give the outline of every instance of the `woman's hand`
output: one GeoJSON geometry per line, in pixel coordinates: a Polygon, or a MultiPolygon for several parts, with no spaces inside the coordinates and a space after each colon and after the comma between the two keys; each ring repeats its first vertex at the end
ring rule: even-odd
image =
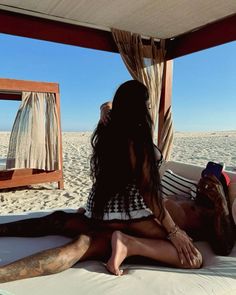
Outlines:
{"type": "Polygon", "coordinates": [[[170,240],[177,250],[181,264],[184,264],[184,257],[185,257],[188,263],[192,266],[196,263],[196,259],[198,255],[198,252],[194,245],[193,246],[192,239],[186,234],[187,233],[179,228],[180,227],[175,226],[174,231],[170,232],[167,238],[170,240]]]}
{"type": "Polygon", "coordinates": [[[103,104],[102,104],[100,108],[100,122],[105,125],[107,125],[109,122],[111,118],[110,117],[110,113],[112,108],[112,104],[111,102],[107,102],[103,104]]]}

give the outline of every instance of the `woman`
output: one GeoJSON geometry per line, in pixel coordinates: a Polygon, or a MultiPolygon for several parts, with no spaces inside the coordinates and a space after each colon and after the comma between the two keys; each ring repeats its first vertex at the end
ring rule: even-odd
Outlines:
{"type": "Polygon", "coordinates": [[[141,83],[135,80],[130,80],[121,85],[116,92],[113,101],[110,122],[106,125],[99,123],[92,137],[93,154],[91,160],[91,172],[93,180],[93,186],[87,203],[85,215],[60,212],[56,212],[44,218],[25,220],[0,226],[0,235],[15,235],[34,236],[52,234],[63,234],[69,236],[81,235],[72,242],[64,246],[55,249],[47,250],[4,267],[0,268],[0,281],[12,280],[58,272],[68,268],[80,260],[108,256],[110,252],[110,242],[112,231],[112,255],[108,262],[108,270],[117,275],[121,274],[119,266],[126,255],[120,255],[122,251],[120,245],[125,241],[135,241],[128,234],[139,236],[136,240],[139,246],[127,242],[130,246],[126,248],[127,255],[143,255],[176,267],[199,268],[203,261],[200,253],[194,246],[190,237],[176,225],[166,208],[160,193],[160,180],[155,153],[155,148],[152,141],[152,123],[149,112],[147,88],[141,83]]]}

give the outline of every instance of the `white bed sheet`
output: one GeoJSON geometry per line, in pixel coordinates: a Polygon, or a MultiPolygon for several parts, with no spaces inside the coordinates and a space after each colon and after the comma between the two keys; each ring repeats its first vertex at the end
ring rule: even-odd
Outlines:
{"type": "Polygon", "coordinates": [[[0,158],[0,172],[2,170],[6,170],[6,160],[8,159],[4,158],[0,158]]]}
{"type": "MultiPolygon", "coordinates": [[[[198,270],[186,270],[176,269],[160,266],[133,264],[125,264],[124,269],[128,273],[121,277],[117,277],[109,274],[104,267],[103,263],[99,261],[89,261],[76,264],[73,268],[58,274],[47,276],[6,283],[0,285],[0,294],[6,291],[16,295],[43,295],[47,294],[58,295],[96,294],[113,295],[124,295],[129,294],[142,295],[146,294],[177,295],[236,295],[236,245],[231,253],[228,257],[215,256],[206,242],[198,242],[197,245],[202,251],[204,258],[204,267],[198,270]]],[[[57,236],[49,236],[37,238],[26,238],[4,237],[0,237],[0,265],[2,265],[44,249],[55,247],[63,244],[69,241],[68,238],[57,236]]],[[[24,218],[29,218],[47,214],[49,212],[36,212],[22,215],[8,215],[0,217],[0,223],[2,223],[24,218]]]]}

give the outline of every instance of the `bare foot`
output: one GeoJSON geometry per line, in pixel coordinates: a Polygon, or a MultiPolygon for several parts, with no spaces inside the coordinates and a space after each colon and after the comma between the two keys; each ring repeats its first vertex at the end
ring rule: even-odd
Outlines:
{"type": "Polygon", "coordinates": [[[119,268],[122,263],[124,260],[128,255],[128,249],[127,245],[129,241],[129,239],[126,235],[119,231],[115,231],[112,235],[111,243],[112,247],[112,254],[106,265],[107,270],[112,273],[118,276],[120,276],[123,274],[123,270],[119,268]]]}

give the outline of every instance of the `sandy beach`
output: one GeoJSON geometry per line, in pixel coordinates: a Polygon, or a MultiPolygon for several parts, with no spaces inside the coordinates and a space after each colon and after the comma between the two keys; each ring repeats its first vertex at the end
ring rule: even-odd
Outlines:
{"type": "MultiPolygon", "coordinates": [[[[89,174],[90,152],[91,154],[90,141],[91,132],[63,132],[63,162],[65,190],[58,190],[56,183],[36,185],[27,187],[0,191],[0,214],[14,213],[18,213],[26,211],[33,211],[49,209],[68,208],[77,208],[85,203],[87,197],[91,186],[91,182],[89,174]]],[[[236,171],[236,131],[220,131],[218,132],[175,132],[173,149],[172,151],[171,160],[198,165],[204,167],[208,161],[224,162],[227,170],[236,171]]],[[[10,132],[0,132],[1,143],[0,150],[0,159],[6,157],[10,132]]]]}

